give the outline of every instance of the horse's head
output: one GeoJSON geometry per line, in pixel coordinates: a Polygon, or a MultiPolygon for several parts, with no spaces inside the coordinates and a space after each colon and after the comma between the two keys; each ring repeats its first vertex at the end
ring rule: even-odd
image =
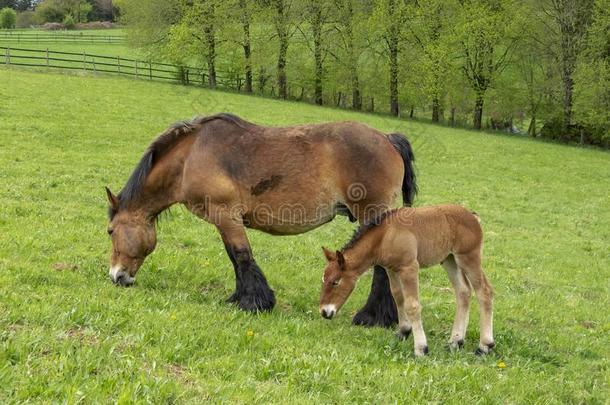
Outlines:
{"type": "Polygon", "coordinates": [[[322,282],[322,287],[320,299],[320,313],[325,319],[330,319],[335,315],[345,302],[353,290],[355,286],[358,275],[346,267],[346,263],[343,254],[339,251],[333,252],[325,248],[322,248],[327,261],[322,282]]]}
{"type": "Polygon", "coordinates": [[[128,286],[134,283],[136,274],[145,259],[154,249],[156,245],[156,232],[154,220],[140,213],[120,208],[119,199],[106,187],[110,210],[108,231],[113,247],[111,256],[109,275],[114,283],[123,286],[128,286]]]}

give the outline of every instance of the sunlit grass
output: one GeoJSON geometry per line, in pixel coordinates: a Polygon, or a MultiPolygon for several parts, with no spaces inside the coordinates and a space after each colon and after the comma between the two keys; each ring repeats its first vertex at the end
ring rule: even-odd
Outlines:
{"type": "Polygon", "coordinates": [[[247,402],[398,402],[603,403],[608,399],[610,211],[610,153],[543,143],[521,138],[484,134],[307,105],[127,79],[31,72],[1,68],[0,82],[0,402],[83,400],[88,403],[122,401],[179,402],[226,401],[247,402]],[[340,247],[355,227],[342,218],[302,236],[274,237],[253,231],[249,233],[256,257],[277,295],[278,305],[272,313],[252,316],[224,303],[234,286],[233,270],[214,228],[179,208],[160,223],[158,250],[147,260],[133,289],[116,288],[108,279],[105,184],[118,191],[149,142],[174,121],[228,110],[260,124],[277,125],[352,119],[365,122],[387,132],[403,132],[414,142],[421,191],[417,205],[447,202],[463,203],[481,214],[486,237],[484,266],[496,292],[495,306],[496,354],[483,358],[475,357],[478,318],[476,303],[473,307],[466,350],[451,354],[446,345],[455,307],[448,280],[440,267],[421,273],[423,316],[431,353],[426,359],[414,359],[411,341],[400,343],[389,330],[351,327],[350,316],[366,300],[371,276],[365,277],[336,320],[328,323],[316,313],[323,259],[319,246],[340,247]]]}

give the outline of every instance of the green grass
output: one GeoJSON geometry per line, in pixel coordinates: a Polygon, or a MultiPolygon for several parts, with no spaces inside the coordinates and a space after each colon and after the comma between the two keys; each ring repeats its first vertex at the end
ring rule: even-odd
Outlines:
{"type": "MultiPolygon", "coordinates": [[[[42,41],[38,42],[26,41],[18,42],[13,39],[9,40],[0,31],[0,46],[8,46],[12,48],[18,48],[55,51],[80,53],[85,52],[90,55],[117,56],[124,58],[137,58],[139,55],[136,49],[128,47],[126,43],[119,44],[80,42],[75,42],[59,41],[55,42],[51,41],[42,41]]],[[[80,33],[87,36],[91,35],[100,36],[118,36],[125,35],[124,29],[109,29],[107,30],[62,31],[61,34],[70,35],[77,35],[80,33]]],[[[53,35],[54,32],[39,30],[22,30],[18,31],[30,34],[53,35]]],[[[4,63],[4,55],[0,55],[0,62],[4,63]]]]}
{"type": "Polygon", "coordinates": [[[348,402],[553,403],[608,403],[609,360],[610,153],[538,142],[522,138],[484,134],[307,105],[120,78],[37,73],[0,67],[0,232],[0,402],[202,402],[348,402]],[[481,214],[486,235],[485,269],[496,291],[495,320],[496,354],[483,358],[476,356],[478,312],[474,304],[465,350],[453,354],[445,347],[456,306],[445,273],[438,267],[421,272],[423,319],[431,351],[423,360],[412,356],[412,341],[398,342],[390,330],[352,327],[349,318],[366,300],[371,274],[365,276],[336,320],[326,322],[316,313],[323,259],[319,246],[340,247],[355,227],[342,218],[302,236],[276,237],[249,231],[255,255],[275,291],[279,303],[272,313],[252,316],[224,303],[234,286],[233,270],[214,228],[179,208],[160,223],[158,250],[143,264],[135,288],[115,288],[106,276],[110,243],[106,234],[106,204],[103,185],[119,191],[148,143],[173,121],[220,111],[231,111],[257,123],[274,125],[354,119],[384,130],[405,132],[414,143],[421,191],[416,204],[463,203],[481,214]]]}

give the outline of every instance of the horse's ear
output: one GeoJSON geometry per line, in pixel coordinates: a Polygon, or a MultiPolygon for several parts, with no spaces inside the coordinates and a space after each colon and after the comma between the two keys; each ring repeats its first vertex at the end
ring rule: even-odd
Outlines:
{"type": "Polygon", "coordinates": [[[107,195],[108,201],[110,205],[113,209],[118,209],[119,202],[118,199],[111,191],[108,187],[105,187],[105,190],[107,195]]]}
{"type": "Polygon", "coordinates": [[[340,269],[343,270],[345,266],[345,260],[344,256],[341,251],[336,251],[336,255],[340,269]]]}
{"type": "Polygon", "coordinates": [[[335,253],[325,247],[322,247],[322,249],[327,260],[329,261],[333,261],[337,258],[336,257],[335,253]]]}

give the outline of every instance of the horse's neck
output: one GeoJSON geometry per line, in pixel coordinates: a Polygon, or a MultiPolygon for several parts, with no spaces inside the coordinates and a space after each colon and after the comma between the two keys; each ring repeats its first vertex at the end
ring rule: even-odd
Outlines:
{"type": "Polygon", "coordinates": [[[343,252],[348,267],[356,270],[357,273],[361,275],[376,262],[377,256],[377,236],[375,232],[369,232],[362,236],[360,240],[353,246],[343,252]]]}
{"type": "Polygon", "coordinates": [[[138,202],[140,209],[148,215],[154,217],[174,204],[182,202],[182,197],[181,193],[182,185],[182,176],[184,164],[186,157],[190,151],[190,143],[187,145],[178,145],[171,151],[160,159],[154,166],[145,183],[144,188],[138,202]]]}

